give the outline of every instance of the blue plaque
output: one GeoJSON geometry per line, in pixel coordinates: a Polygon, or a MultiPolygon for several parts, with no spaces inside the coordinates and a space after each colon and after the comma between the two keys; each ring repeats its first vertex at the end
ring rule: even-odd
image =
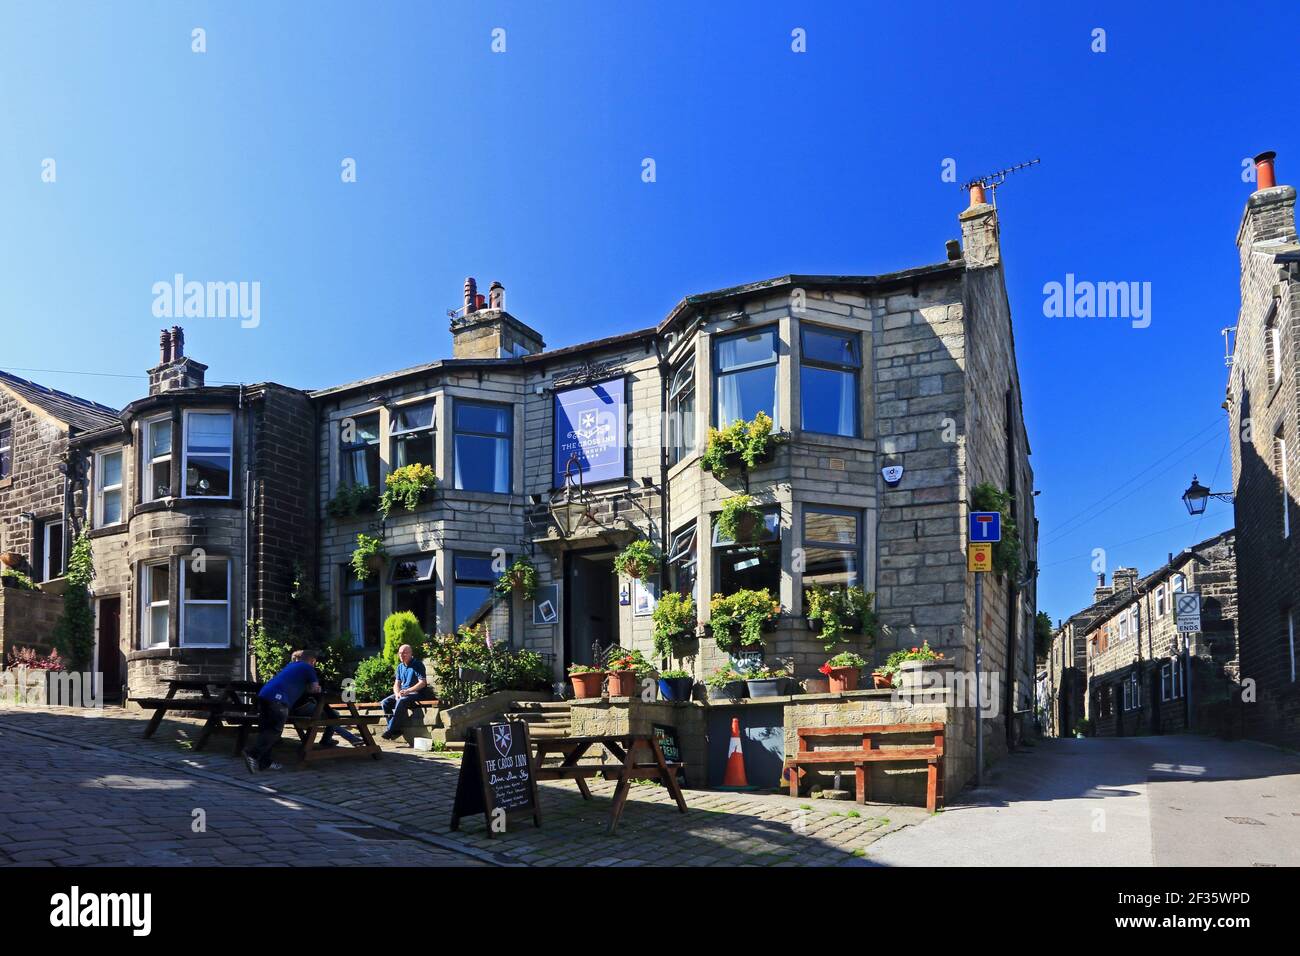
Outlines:
{"type": "Polygon", "coordinates": [[[584,483],[591,484],[626,477],[626,440],[625,379],[619,378],[602,383],[565,389],[554,393],[554,443],[553,466],[555,488],[563,485],[566,465],[575,453],[584,483]]]}

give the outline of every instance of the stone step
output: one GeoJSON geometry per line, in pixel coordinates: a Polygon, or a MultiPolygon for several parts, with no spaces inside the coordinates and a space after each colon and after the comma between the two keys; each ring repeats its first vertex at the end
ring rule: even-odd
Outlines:
{"type": "Polygon", "coordinates": [[[561,712],[568,713],[572,707],[569,701],[513,701],[508,705],[511,712],[537,711],[550,712],[561,712]]]}
{"type": "Polygon", "coordinates": [[[569,715],[551,714],[541,714],[534,712],[507,712],[502,715],[503,719],[514,721],[523,721],[531,726],[558,725],[568,726],[570,722],[569,715]]]}

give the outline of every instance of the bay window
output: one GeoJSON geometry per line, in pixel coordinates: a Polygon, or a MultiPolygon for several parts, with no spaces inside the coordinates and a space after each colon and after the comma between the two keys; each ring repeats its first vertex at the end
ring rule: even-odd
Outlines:
{"type": "Polygon", "coordinates": [[[861,366],[860,336],[854,332],[844,332],[808,325],[801,325],[800,396],[801,428],[813,432],[849,437],[858,437],[859,373],[861,366]]]}
{"type": "Polygon", "coordinates": [[[94,466],[95,478],[94,482],[95,494],[95,527],[105,527],[118,524],[123,520],[122,505],[123,471],[122,467],[123,453],[119,450],[97,453],[94,466]]]}
{"type": "Polygon", "coordinates": [[[380,489],[379,417],[377,413],[344,418],[340,424],[340,486],[365,486],[376,489],[380,489]]]}
{"type": "Polygon", "coordinates": [[[180,645],[196,647],[229,647],[231,634],[230,579],[230,565],[226,559],[205,557],[199,560],[183,559],[180,564],[181,590],[180,645]]]}
{"type": "Polygon", "coordinates": [[[172,419],[168,416],[147,421],[142,424],[142,457],[141,500],[146,502],[171,497],[172,455],[172,419]]]}
{"type": "Polygon", "coordinates": [[[183,496],[191,497],[230,498],[232,489],[233,451],[233,414],[229,412],[210,412],[186,411],[184,418],[184,477],[183,496]]]}
{"type": "Polygon", "coordinates": [[[140,644],[141,648],[167,646],[169,641],[170,570],[166,563],[142,566],[141,593],[143,597],[141,611],[141,635],[140,644]]]}
{"type": "Polygon", "coordinates": [[[780,515],[778,508],[763,509],[762,518],[754,541],[741,544],[720,534],[715,521],[712,539],[715,574],[714,592],[729,596],[742,589],[754,590],[766,588],[775,599],[779,595],[781,571],[780,515]]]}
{"type": "Polygon", "coordinates": [[[668,399],[667,445],[669,452],[669,465],[675,464],[689,456],[695,446],[695,354],[693,350],[678,366],[671,378],[668,399]]]}
{"type": "Polygon", "coordinates": [[[454,408],[454,487],[458,490],[503,493],[509,493],[511,489],[511,453],[512,409],[508,406],[456,400],[454,408]]]}
{"type": "Polygon", "coordinates": [[[777,394],[778,342],[776,328],[742,332],[718,338],[713,345],[715,396],[715,425],[723,428],[736,420],[751,421],[761,410],[777,422],[777,394]]]}
{"type": "Polygon", "coordinates": [[[418,463],[433,467],[435,463],[434,454],[435,431],[436,425],[434,402],[428,401],[399,407],[392,414],[390,433],[391,439],[391,467],[396,468],[418,463]]]}
{"type": "Polygon", "coordinates": [[[816,584],[828,587],[844,588],[861,585],[861,565],[862,543],[860,513],[854,510],[824,507],[804,507],[803,519],[804,570],[802,580],[805,587],[816,584]]]}
{"type": "Polygon", "coordinates": [[[436,629],[436,594],[434,553],[426,553],[394,558],[389,578],[393,589],[393,612],[409,611],[415,615],[425,633],[434,634],[436,629]]]}
{"type": "Polygon", "coordinates": [[[376,647],[380,645],[381,628],[380,613],[380,592],[376,577],[372,575],[364,581],[357,578],[349,563],[341,566],[343,578],[342,601],[346,633],[351,635],[355,645],[359,647],[376,647]]]}

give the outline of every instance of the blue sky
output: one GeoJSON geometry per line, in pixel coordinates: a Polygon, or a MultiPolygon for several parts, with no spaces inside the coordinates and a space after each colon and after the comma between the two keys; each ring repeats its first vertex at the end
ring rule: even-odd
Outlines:
{"type": "Polygon", "coordinates": [[[1217,490],[1228,485],[1221,328],[1234,323],[1238,299],[1234,236],[1250,185],[1241,180],[1241,159],[1275,148],[1281,182],[1300,177],[1300,136],[1291,110],[1300,5],[1254,3],[1234,15],[1215,5],[1179,4],[1177,13],[1098,3],[1085,13],[1020,2],[983,7],[974,19],[957,5],[716,3],[233,3],[3,3],[0,7],[0,324],[0,365],[38,381],[116,405],[138,396],[158,345],[151,286],[182,272],[188,279],[260,282],[261,325],[216,319],[185,320],[188,353],[210,365],[209,380],[323,386],[447,355],[447,308],[458,306],[465,275],[506,283],[509,309],[541,330],[552,347],[657,323],[682,295],[786,273],[877,273],[942,260],[966,197],[940,176],[944,159],[955,159],[958,180],[1038,156],[1043,164],[1014,177],[999,194],[1003,241],[1042,522],[1040,606],[1058,619],[1090,599],[1092,549],[1105,548],[1108,567],[1136,565],[1143,571],[1232,523],[1228,505],[1191,522],[1178,498],[1194,470],[1217,490]],[[1152,323],[1043,317],[1043,284],[1065,278],[1152,283],[1152,323]],[[341,162],[356,160],[357,183],[341,183],[341,162]],[[791,52],[793,29],[806,30],[807,53],[791,52]],[[191,52],[193,28],[206,30],[206,53],[191,52]],[[1093,29],[1106,30],[1106,53],[1091,52],[1093,29]],[[657,182],[641,181],[643,158],[655,159],[657,182]],[[506,52],[491,52],[493,29],[505,29],[506,52]],[[42,182],[42,161],[53,158],[57,181],[42,182]]]}

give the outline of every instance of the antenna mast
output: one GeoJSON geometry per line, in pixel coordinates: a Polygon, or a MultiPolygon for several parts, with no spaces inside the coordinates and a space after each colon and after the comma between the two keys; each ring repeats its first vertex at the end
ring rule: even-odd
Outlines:
{"type": "Polygon", "coordinates": [[[1006,181],[1007,176],[1019,170],[1039,164],[1039,157],[1031,160],[975,178],[963,184],[961,188],[966,191],[977,185],[982,186],[989,190],[992,205],[996,208],[996,189],[1006,181]]]}

